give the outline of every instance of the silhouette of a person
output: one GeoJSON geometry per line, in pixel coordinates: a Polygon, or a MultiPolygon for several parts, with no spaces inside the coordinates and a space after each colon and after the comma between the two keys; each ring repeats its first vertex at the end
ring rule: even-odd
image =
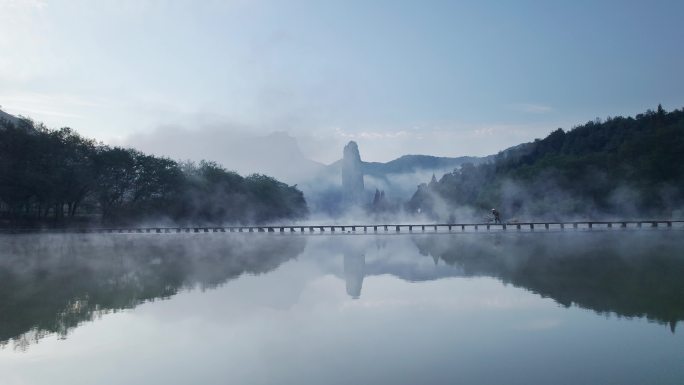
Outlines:
{"type": "Polygon", "coordinates": [[[500,218],[500,214],[497,210],[493,208],[492,210],[492,214],[494,218],[494,223],[496,224],[500,224],[501,222],[500,218]]]}

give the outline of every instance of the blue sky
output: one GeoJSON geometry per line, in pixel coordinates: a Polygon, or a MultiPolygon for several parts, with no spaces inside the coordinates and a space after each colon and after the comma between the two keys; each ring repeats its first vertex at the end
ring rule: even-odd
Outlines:
{"type": "Polygon", "coordinates": [[[0,0],[0,103],[7,112],[30,116],[52,127],[70,126],[82,133],[110,143],[127,143],[130,136],[162,133],[165,125],[177,125],[194,131],[209,127],[260,134],[284,130],[297,138],[305,154],[324,163],[340,158],[341,144],[350,139],[358,140],[364,159],[384,161],[405,153],[425,153],[448,156],[483,155],[544,135],[558,127],[566,128],[598,117],[632,115],[661,104],[667,109],[684,107],[684,23],[684,2],[582,1],[509,1],[487,2],[428,1],[168,1],[0,0]]]}

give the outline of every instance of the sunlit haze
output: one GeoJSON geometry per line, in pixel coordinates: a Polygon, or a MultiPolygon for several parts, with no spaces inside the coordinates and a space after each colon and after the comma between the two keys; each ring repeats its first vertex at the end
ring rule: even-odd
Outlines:
{"type": "Polygon", "coordinates": [[[684,0],[673,1],[205,0],[0,0],[0,385],[237,385],[594,384],[684,384],[684,75],[684,0]]]}
{"type": "MultiPolygon", "coordinates": [[[[516,144],[544,136],[558,127],[566,128],[600,117],[636,114],[661,103],[668,110],[684,106],[684,54],[683,1],[514,2],[312,1],[172,1],[0,0],[0,106],[10,114],[28,116],[53,128],[69,126],[84,135],[109,143],[141,147],[140,142],[159,141],[162,148],[167,127],[192,131],[219,130],[228,142],[231,135],[286,133],[295,138],[306,157],[325,164],[340,159],[342,146],[350,140],[358,141],[364,160],[387,161],[404,154],[425,154],[445,156],[488,155],[516,144]]],[[[185,155],[170,148],[172,158],[185,155]]]]}

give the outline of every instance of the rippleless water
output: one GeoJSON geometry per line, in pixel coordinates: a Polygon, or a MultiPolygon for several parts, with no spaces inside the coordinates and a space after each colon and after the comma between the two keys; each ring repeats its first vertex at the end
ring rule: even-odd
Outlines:
{"type": "Polygon", "coordinates": [[[684,239],[682,231],[634,233],[456,234],[325,236],[250,234],[26,235],[0,236],[0,384],[353,384],[554,383],[678,384],[684,382],[684,338],[677,324],[684,319],[684,239]]]}

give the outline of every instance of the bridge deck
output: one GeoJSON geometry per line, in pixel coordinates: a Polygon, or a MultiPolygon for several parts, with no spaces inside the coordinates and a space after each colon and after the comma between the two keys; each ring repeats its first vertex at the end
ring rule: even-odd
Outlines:
{"type": "Polygon", "coordinates": [[[336,234],[341,233],[376,233],[469,232],[492,231],[528,231],[603,230],[649,229],[684,229],[684,220],[634,220],[630,221],[586,221],[564,222],[541,222],[507,223],[496,224],[492,223],[445,223],[423,224],[398,224],[314,225],[270,225],[248,226],[217,226],[163,227],[128,227],[106,228],[37,229],[2,229],[0,232],[9,233],[37,232],[92,233],[320,233],[336,234]]]}

